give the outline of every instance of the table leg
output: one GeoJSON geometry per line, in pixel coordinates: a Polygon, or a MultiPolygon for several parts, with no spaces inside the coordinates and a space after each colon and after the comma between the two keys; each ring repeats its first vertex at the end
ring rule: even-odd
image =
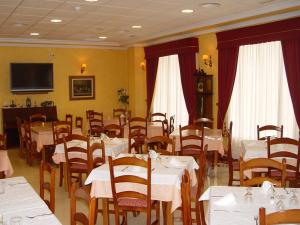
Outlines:
{"type": "Polygon", "coordinates": [[[109,225],[109,210],[108,199],[106,198],[102,198],[102,209],[103,221],[103,225],[109,225]]]}
{"type": "Polygon", "coordinates": [[[162,202],[163,206],[163,217],[164,223],[162,224],[167,225],[173,225],[174,223],[173,213],[171,211],[172,206],[172,202],[162,202]]]}

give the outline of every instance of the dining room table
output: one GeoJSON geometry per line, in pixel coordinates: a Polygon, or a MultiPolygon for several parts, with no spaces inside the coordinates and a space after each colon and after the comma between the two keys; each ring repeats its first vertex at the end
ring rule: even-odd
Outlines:
{"type": "Polygon", "coordinates": [[[13,178],[0,179],[0,224],[4,224],[11,225],[9,224],[36,225],[61,225],[61,222],[57,218],[51,211],[46,204],[35,191],[28,181],[23,177],[13,177],[13,178]]]}
{"type": "Polygon", "coordinates": [[[288,209],[300,209],[300,188],[274,188],[273,186],[253,187],[244,187],[222,186],[210,186],[202,195],[198,201],[208,201],[208,208],[207,217],[208,225],[259,225],[259,207],[266,207],[266,213],[271,213],[277,211],[288,209]]]}
{"type": "Polygon", "coordinates": [[[14,171],[10,160],[8,155],[8,151],[6,150],[0,150],[0,172],[4,172],[5,177],[9,177],[12,176],[12,175],[14,171]]]}
{"type": "MultiPolygon", "coordinates": [[[[174,223],[173,217],[173,213],[181,204],[181,178],[185,169],[189,171],[191,178],[191,182],[192,186],[196,185],[197,181],[195,170],[199,168],[198,164],[192,156],[160,156],[151,160],[152,165],[151,174],[151,196],[152,200],[158,200],[166,203],[166,224],[171,225],[174,223]]],[[[110,176],[109,165],[108,163],[92,170],[85,182],[86,185],[91,184],[91,196],[102,199],[103,220],[103,224],[109,224],[108,209],[108,199],[112,198],[112,194],[110,176]]],[[[147,170],[143,168],[138,170],[133,166],[126,166],[123,168],[117,168],[114,175],[133,175],[145,177],[147,173],[147,170]]],[[[117,157],[138,157],[147,160],[148,154],[122,154],[117,157]]],[[[138,186],[131,187],[138,192],[142,190],[137,190],[138,186]]]]}

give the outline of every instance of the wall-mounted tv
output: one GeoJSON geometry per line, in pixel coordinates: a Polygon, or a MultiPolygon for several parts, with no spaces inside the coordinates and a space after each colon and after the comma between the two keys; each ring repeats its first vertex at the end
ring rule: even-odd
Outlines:
{"type": "Polygon", "coordinates": [[[48,92],[53,91],[53,63],[10,63],[11,92],[48,92]]]}

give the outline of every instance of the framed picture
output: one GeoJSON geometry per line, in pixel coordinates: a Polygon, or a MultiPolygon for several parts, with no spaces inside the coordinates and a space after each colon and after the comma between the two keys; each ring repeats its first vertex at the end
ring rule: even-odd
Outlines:
{"type": "Polygon", "coordinates": [[[80,100],[95,99],[95,77],[93,76],[69,76],[69,92],[70,100],[80,100]]]}

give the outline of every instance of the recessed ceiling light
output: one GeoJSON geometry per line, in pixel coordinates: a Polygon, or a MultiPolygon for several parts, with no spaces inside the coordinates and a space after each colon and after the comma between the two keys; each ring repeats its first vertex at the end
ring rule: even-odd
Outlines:
{"type": "Polygon", "coordinates": [[[200,5],[204,8],[215,8],[220,6],[222,4],[218,3],[204,3],[200,5]]]}
{"type": "Polygon", "coordinates": [[[80,6],[76,6],[74,7],[76,11],[80,11],[81,7],[80,6]]]}
{"type": "Polygon", "coordinates": [[[60,19],[51,19],[50,21],[54,23],[59,23],[63,21],[60,19]]]}
{"type": "Polygon", "coordinates": [[[107,39],[107,37],[105,36],[100,36],[97,38],[102,39],[107,39]]]}
{"type": "Polygon", "coordinates": [[[139,29],[143,27],[140,25],[133,25],[132,28],[135,29],[139,29]]]}
{"type": "Polygon", "coordinates": [[[91,2],[97,2],[99,0],[86,0],[84,1],[91,2]]]}
{"type": "Polygon", "coordinates": [[[33,32],[29,34],[32,36],[38,36],[40,34],[37,32],[33,32]]]}
{"type": "Polygon", "coordinates": [[[190,9],[184,9],[180,11],[185,14],[189,14],[194,12],[194,10],[190,9]]]}

